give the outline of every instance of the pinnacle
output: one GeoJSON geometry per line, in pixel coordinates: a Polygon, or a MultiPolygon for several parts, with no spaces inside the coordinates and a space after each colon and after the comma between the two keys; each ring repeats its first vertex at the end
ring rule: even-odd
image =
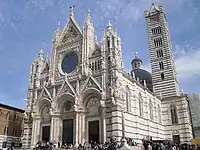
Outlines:
{"type": "Polygon", "coordinates": [[[112,27],[112,25],[109,19],[108,26],[108,27],[112,27]]]}
{"type": "Polygon", "coordinates": [[[74,11],[75,5],[71,6],[70,7],[70,17],[74,17],[74,11]]]}
{"type": "Polygon", "coordinates": [[[41,49],[39,53],[40,54],[44,54],[43,50],[41,49]]]}

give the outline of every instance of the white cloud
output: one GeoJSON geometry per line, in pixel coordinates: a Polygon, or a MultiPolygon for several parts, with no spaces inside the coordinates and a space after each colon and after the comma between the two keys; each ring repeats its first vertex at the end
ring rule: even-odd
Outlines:
{"type": "Polygon", "coordinates": [[[53,6],[54,2],[53,4],[53,1],[49,0],[30,0],[29,2],[28,0],[26,7],[30,8],[30,6],[33,10],[34,12],[36,8],[38,11],[38,9],[44,12],[46,9],[47,8],[53,6]]]}
{"type": "Polygon", "coordinates": [[[180,80],[184,80],[192,78],[198,76],[200,77],[200,48],[194,48],[189,46],[181,47],[179,45],[177,50],[176,48],[176,52],[180,52],[178,56],[177,55],[175,61],[178,75],[180,79],[180,80]]]}
{"type": "MultiPolygon", "coordinates": [[[[102,11],[102,17],[107,18],[111,18],[115,21],[114,22],[118,20],[119,19],[130,23],[133,22],[137,21],[139,18],[144,16],[144,10],[146,9],[150,9],[152,1],[152,0],[111,0],[97,0],[97,4],[99,7],[101,13],[102,11]]],[[[156,3],[159,4],[163,5],[172,10],[174,8],[179,9],[177,8],[182,8],[187,0],[169,0],[165,1],[159,0],[155,0],[156,3]]]]}
{"type": "MultiPolygon", "coordinates": [[[[199,77],[200,77],[200,47],[198,48],[194,48],[188,45],[181,47],[183,46],[176,45],[175,48],[174,57],[175,55],[175,63],[178,76],[179,79],[183,82],[188,81],[188,79],[199,77]]],[[[151,66],[149,62],[142,67],[150,72],[151,72],[151,66]]]]}

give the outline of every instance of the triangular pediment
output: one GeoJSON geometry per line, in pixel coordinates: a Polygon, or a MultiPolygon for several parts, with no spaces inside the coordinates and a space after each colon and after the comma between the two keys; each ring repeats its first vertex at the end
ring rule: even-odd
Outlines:
{"type": "Polygon", "coordinates": [[[82,88],[81,91],[82,92],[87,89],[90,88],[95,88],[99,90],[100,91],[102,91],[102,89],[99,83],[95,78],[90,75],[89,75],[82,88]]]}
{"type": "Polygon", "coordinates": [[[47,99],[52,100],[52,97],[49,91],[44,87],[41,91],[38,98],[39,100],[42,99],[46,98],[47,99]]]}
{"type": "Polygon", "coordinates": [[[61,34],[60,40],[60,44],[62,43],[69,42],[73,41],[79,38],[80,37],[82,37],[82,32],[79,26],[75,20],[74,17],[72,17],[70,16],[67,23],[64,28],[61,34]]]}
{"type": "Polygon", "coordinates": [[[69,80],[65,80],[59,90],[57,94],[57,96],[59,96],[65,93],[69,93],[75,96],[76,94],[76,93],[73,87],[68,81],[69,80]]]}

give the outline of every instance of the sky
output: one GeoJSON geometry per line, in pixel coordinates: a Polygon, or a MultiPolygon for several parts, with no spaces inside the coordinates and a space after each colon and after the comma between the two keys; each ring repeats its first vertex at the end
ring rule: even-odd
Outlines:
{"type": "MultiPolygon", "coordinates": [[[[84,20],[87,14],[87,10],[90,8],[95,29],[95,33],[100,41],[102,35],[109,20],[119,34],[122,41],[122,50],[125,70],[131,69],[131,61],[134,57],[136,51],[139,57],[144,61],[144,68],[150,69],[150,62],[149,57],[147,35],[144,14],[144,9],[150,9],[152,0],[16,0],[0,0],[0,86],[0,103],[4,103],[13,106],[21,108],[25,108],[25,100],[27,96],[28,82],[30,70],[30,66],[37,54],[41,49],[49,56],[51,56],[51,42],[58,22],[60,22],[62,30],[67,21],[69,14],[69,6],[76,5],[74,11],[76,20],[81,28],[83,27],[84,20]]],[[[200,18],[200,0],[155,0],[155,4],[162,4],[167,15],[175,59],[176,66],[180,88],[186,93],[200,92],[200,18]]]]}

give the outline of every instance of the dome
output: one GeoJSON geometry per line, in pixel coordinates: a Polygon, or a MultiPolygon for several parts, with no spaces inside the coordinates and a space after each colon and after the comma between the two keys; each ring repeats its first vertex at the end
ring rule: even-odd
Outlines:
{"type": "Polygon", "coordinates": [[[136,80],[138,77],[140,80],[144,80],[148,81],[152,80],[151,72],[150,74],[148,71],[138,68],[131,70],[134,72],[136,80]]]}
{"type": "Polygon", "coordinates": [[[132,67],[132,69],[140,68],[143,63],[143,62],[137,55],[137,51],[135,54],[135,58],[133,59],[131,63],[132,67]]]}
{"type": "Polygon", "coordinates": [[[136,68],[132,70],[132,74],[134,74],[136,79],[139,79],[140,83],[144,86],[144,80],[146,82],[147,88],[151,91],[153,91],[152,78],[152,77],[151,73],[143,69],[139,68],[136,68]]]}
{"type": "Polygon", "coordinates": [[[138,62],[143,63],[143,61],[137,57],[135,57],[131,62],[131,64],[137,63],[138,62]]]}

